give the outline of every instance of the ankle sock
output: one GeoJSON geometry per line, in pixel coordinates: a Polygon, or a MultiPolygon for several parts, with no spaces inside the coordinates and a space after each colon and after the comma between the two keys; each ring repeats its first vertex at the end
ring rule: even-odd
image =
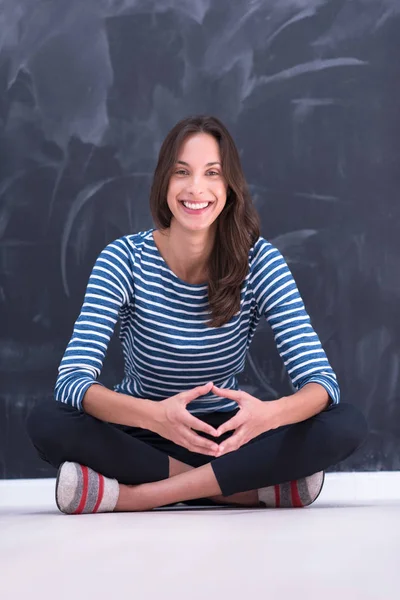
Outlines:
{"type": "Polygon", "coordinates": [[[57,506],[61,512],[68,514],[99,513],[100,512],[112,512],[116,506],[119,494],[119,484],[116,479],[108,478],[88,467],[75,462],[63,462],[59,469],[57,477],[55,494],[57,506]]]}
{"type": "Polygon", "coordinates": [[[323,486],[325,475],[324,470],[309,476],[301,479],[262,488],[258,490],[259,499],[266,507],[283,508],[296,507],[300,508],[309,505],[315,501],[319,495],[323,486]]]}

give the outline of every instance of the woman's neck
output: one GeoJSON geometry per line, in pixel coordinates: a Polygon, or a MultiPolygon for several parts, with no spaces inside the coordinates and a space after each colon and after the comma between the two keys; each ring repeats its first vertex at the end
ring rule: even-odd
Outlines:
{"type": "Polygon", "coordinates": [[[165,261],[173,272],[180,278],[185,281],[193,284],[206,282],[208,275],[208,264],[214,242],[214,233],[209,230],[203,231],[189,231],[175,228],[172,224],[168,229],[154,231],[154,237],[157,245],[165,261]]]}

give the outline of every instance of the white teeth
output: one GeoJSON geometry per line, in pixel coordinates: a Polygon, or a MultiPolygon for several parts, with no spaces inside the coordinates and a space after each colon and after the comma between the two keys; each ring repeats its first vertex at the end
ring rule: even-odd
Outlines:
{"type": "Polygon", "coordinates": [[[186,202],[183,202],[184,206],[189,208],[192,209],[201,209],[207,207],[209,203],[208,202],[204,203],[196,203],[194,204],[186,202]]]}

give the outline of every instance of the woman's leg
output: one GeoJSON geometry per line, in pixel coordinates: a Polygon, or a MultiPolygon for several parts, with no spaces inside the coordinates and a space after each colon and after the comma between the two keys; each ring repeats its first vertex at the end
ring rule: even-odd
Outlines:
{"type": "Polygon", "coordinates": [[[341,403],[302,422],[285,426],[262,434],[235,452],[229,453],[215,460],[211,464],[223,494],[228,495],[241,491],[269,486],[302,478],[326,469],[342,461],[355,452],[364,442],[368,434],[368,425],[361,411],[353,405],[346,403],[341,403]]]}
{"type": "Polygon", "coordinates": [[[124,484],[135,484],[169,478],[170,462],[168,455],[149,444],[127,433],[130,429],[140,432],[138,428],[130,428],[105,422],[65,404],[52,400],[40,403],[32,410],[27,420],[27,432],[40,457],[57,469],[64,461],[76,462],[88,466],[107,477],[114,478],[124,484]]]}
{"type": "Polygon", "coordinates": [[[365,441],[368,431],[366,420],[360,411],[353,405],[342,403],[305,421],[266,432],[235,451],[214,460],[210,463],[188,472],[177,475],[169,480],[136,486],[131,489],[131,496],[126,498],[125,506],[119,510],[144,510],[171,503],[220,494],[226,497],[236,493],[273,485],[305,477],[334,465],[348,457],[365,441]]]}
{"type": "MultiPolygon", "coordinates": [[[[132,427],[107,423],[65,404],[53,400],[40,403],[31,412],[27,420],[27,428],[28,434],[40,457],[56,468],[66,461],[76,462],[90,467],[104,476],[117,479],[120,484],[120,495],[119,502],[122,506],[126,505],[128,486],[165,479],[191,470],[196,467],[210,462],[211,456],[194,453],[148,430],[132,427]]],[[[248,503],[249,493],[235,495],[230,499],[225,499],[221,496],[208,499],[202,497],[197,503],[207,505],[218,503],[248,503]]],[[[236,411],[228,413],[216,413],[199,417],[217,427],[234,415],[236,411]]],[[[229,437],[229,433],[220,437],[220,441],[229,437]]]]}
{"type": "MultiPolygon", "coordinates": [[[[117,479],[120,484],[119,505],[125,506],[132,485],[165,479],[191,470],[210,461],[212,457],[207,455],[194,453],[148,430],[105,422],[65,404],[53,400],[43,402],[34,408],[27,419],[27,428],[28,434],[40,457],[57,469],[65,461],[75,462],[90,467],[104,476],[117,479]]],[[[248,503],[250,494],[236,494],[232,499],[225,499],[221,496],[208,499],[201,497],[197,503],[207,505],[218,503],[248,503]]],[[[234,415],[236,411],[229,413],[217,413],[201,416],[202,420],[209,421],[216,428],[234,415]]],[[[230,433],[221,437],[220,441],[229,437],[230,433]]]]}
{"type": "MultiPolygon", "coordinates": [[[[210,462],[212,456],[198,453],[194,453],[149,430],[104,422],[84,412],[79,411],[69,405],[51,400],[40,403],[32,410],[27,419],[27,432],[40,457],[57,469],[64,461],[76,462],[88,466],[107,477],[114,478],[121,483],[129,485],[161,480],[173,476],[210,462]]],[[[234,415],[237,411],[226,413],[216,413],[198,417],[217,428],[234,415]]],[[[220,443],[233,433],[229,432],[219,438],[220,443]]]]}

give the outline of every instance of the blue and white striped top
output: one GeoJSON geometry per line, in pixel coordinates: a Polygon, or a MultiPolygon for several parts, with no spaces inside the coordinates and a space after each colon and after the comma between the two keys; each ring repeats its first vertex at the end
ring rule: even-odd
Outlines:
{"type": "MultiPolygon", "coordinates": [[[[237,375],[244,370],[246,354],[261,316],[265,316],[272,329],[277,348],[296,391],[309,382],[317,382],[326,389],[331,399],[330,406],[339,403],[340,391],[337,380],[310,320],[294,279],[282,254],[261,236],[249,251],[249,272],[242,284],[240,310],[228,323],[218,328],[210,328],[205,324],[210,318],[207,285],[186,283],[173,273],[159,252],[151,230],[125,235],[109,243],[100,253],[91,272],[82,307],[59,367],[55,390],[55,399],[83,411],[82,402],[85,392],[96,381],[101,372],[108,345],[119,317],[121,322],[120,335],[124,359],[124,375],[121,382],[114,386],[113,391],[157,401],[211,381],[221,388],[238,389],[237,375]]],[[[237,402],[209,393],[191,402],[186,408],[192,413],[235,410],[237,402]]]]}

